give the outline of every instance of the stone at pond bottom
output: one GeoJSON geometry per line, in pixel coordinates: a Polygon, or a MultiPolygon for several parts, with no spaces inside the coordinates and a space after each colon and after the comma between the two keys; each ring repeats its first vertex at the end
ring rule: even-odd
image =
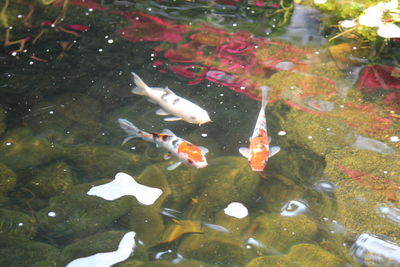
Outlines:
{"type": "Polygon", "coordinates": [[[78,146],[69,150],[68,154],[68,158],[77,166],[78,170],[82,172],[84,177],[96,180],[104,178],[105,180],[115,176],[115,174],[121,171],[129,173],[134,173],[138,170],[140,170],[144,163],[144,159],[140,156],[136,154],[126,152],[116,148],[104,146],[78,146]]]}
{"type": "Polygon", "coordinates": [[[106,200],[114,200],[119,198],[123,196],[130,195],[135,197],[141,204],[148,205],[152,205],[159,197],[162,193],[161,189],[145,186],[140,184],[135,181],[133,177],[125,173],[119,172],[121,173],[117,173],[114,180],[108,183],[101,185],[93,187],[87,192],[88,195],[92,195],[100,197],[106,200]]]}
{"type": "Polygon", "coordinates": [[[59,256],[59,250],[52,246],[44,243],[31,241],[24,238],[19,238],[9,237],[4,235],[0,235],[0,255],[2,255],[0,258],[0,266],[44,266],[53,267],[57,266],[56,263],[59,256]]]}
{"type": "Polygon", "coordinates": [[[345,262],[339,258],[327,251],[315,245],[309,244],[299,244],[292,247],[287,255],[277,256],[268,256],[260,257],[256,258],[247,264],[246,267],[282,266],[305,267],[340,267],[344,266],[345,262]]]}
{"type": "Polygon", "coordinates": [[[356,238],[361,232],[377,233],[389,236],[396,241],[400,240],[400,225],[395,220],[393,221],[385,212],[385,208],[396,207],[396,204],[400,198],[400,159],[398,154],[385,154],[364,150],[360,150],[353,148],[348,148],[333,152],[326,156],[326,160],[325,177],[335,184],[335,192],[337,206],[334,219],[344,226],[346,233],[349,238],[356,238]]]}
{"type": "Polygon", "coordinates": [[[15,188],[17,178],[15,173],[5,165],[4,164],[0,162],[0,197],[5,194],[14,189],[14,186],[15,188]]]}
{"type": "Polygon", "coordinates": [[[178,252],[185,258],[190,258],[200,260],[214,265],[223,266],[243,266],[253,258],[256,256],[254,250],[248,249],[246,247],[244,241],[236,237],[231,237],[229,233],[225,233],[211,230],[207,230],[202,234],[196,234],[186,237],[179,246],[178,252]]]}
{"type": "Polygon", "coordinates": [[[136,246],[135,242],[135,238],[136,232],[129,232],[124,235],[119,244],[117,250],[111,252],[97,253],[93,255],[76,259],[69,263],[66,267],[94,266],[103,267],[107,267],[123,261],[130,257],[135,250],[136,246]]]}
{"type": "Polygon", "coordinates": [[[251,170],[246,159],[241,157],[220,157],[211,162],[208,167],[198,171],[196,176],[200,183],[199,188],[203,189],[198,195],[194,197],[196,203],[194,205],[189,211],[189,218],[207,220],[212,219],[217,212],[225,208],[231,202],[238,202],[245,203],[253,196],[260,179],[257,174],[251,170]]]}
{"type": "Polygon", "coordinates": [[[65,149],[61,146],[52,144],[46,141],[35,137],[28,128],[17,128],[9,131],[0,144],[0,161],[13,169],[32,167],[50,162],[65,155],[65,149]]]}
{"type": "Polygon", "coordinates": [[[129,212],[130,208],[135,201],[131,198],[125,197],[112,201],[107,201],[94,196],[89,196],[85,193],[89,190],[90,185],[85,184],[72,187],[63,194],[51,198],[48,206],[37,213],[37,217],[41,234],[51,239],[56,238],[84,237],[95,233],[112,225],[116,219],[129,212]]]}
{"type": "Polygon", "coordinates": [[[97,101],[82,94],[67,93],[44,100],[33,106],[32,111],[28,114],[27,119],[28,125],[34,132],[50,141],[66,144],[78,144],[84,142],[89,142],[101,134],[100,114],[101,108],[97,101]]]}
{"type": "Polygon", "coordinates": [[[58,162],[37,170],[34,170],[33,176],[28,183],[27,186],[33,193],[34,191],[35,196],[42,197],[46,198],[54,196],[64,191],[73,186],[76,181],[70,166],[64,162],[58,162]]]}
{"type": "Polygon", "coordinates": [[[0,233],[8,236],[19,237],[31,238],[35,234],[36,230],[36,223],[34,218],[22,212],[0,208],[0,233]]]}
{"type": "Polygon", "coordinates": [[[287,217],[273,214],[269,215],[262,215],[257,217],[252,223],[249,228],[249,234],[247,242],[256,246],[261,251],[265,253],[282,253],[288,250],[293,245],[297,243],[313,240],[316,236],[318,228],[317,224],[305,215],[300,215],[291,217],[287,217]]]}

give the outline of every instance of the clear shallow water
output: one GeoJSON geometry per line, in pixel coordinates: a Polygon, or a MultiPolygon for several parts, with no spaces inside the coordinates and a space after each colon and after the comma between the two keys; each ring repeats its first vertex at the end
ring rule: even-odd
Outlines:
{"type": "Polygon", "coordinates": [[[366,57],[370,51],[358,46],[328,43],[316,24],[317,11],[304,6],[282,9],[273,2],[262,8],[256,6],[181,2],[172,4],[146,0],[137,4],[126,2],[70,1],[65,20],[52,26],[51,22],[61,14],[61,7],[35,5],[33,16],[23,24],[21,20],[28,15],[29,5],[9,5],[7,10],[12,40],[31,36],[22,52],[16,52],[18,44],[3,48],[2,59],[0,177],[1,266],[62,266],[84,262],[85,266],[94,266],[81,258],[101,253],[116,252],[102,255],[99,261],[107,265],[119,262],[119,266],[216,266],[289,266],[398,265],[399,235],[399,160],[398,81],[397,70],[384,54],[378,63],[366,57]],[[169,172],[165,168],[174,161],[163,161],[163,152],[152,144],[136,140],[120,146],[125,135],[115,120],[121,117],[129,119],[142,129],[156,132],[166,128],[194,143],[208,148],[208,167],[200,170],[183,166],[169,172]],[[129,93],[132,86],[131,70],[137,72],[148,85],[173,89],[175,93],[199,104],[209,112],[213,122],[200,127],[183,122],[165,122],[154,112],[159,108],[142,97],[129,93]],[[263,173],[252,172],[237,148],[248,144],[259,110],[260,85],[270,86],[267,120],[272,144],[281,146],[281,151],[269,161],[263,173]],[[111,201],[87,193],[95,186],[110,183],[118,172],[128,173],[139,183],[163,191],[154,204],[139,202],[147,190],[111,201]],[[247,209],[248,215],[237,219],[226,209],[231,202],[241,202],[247,209]]]}

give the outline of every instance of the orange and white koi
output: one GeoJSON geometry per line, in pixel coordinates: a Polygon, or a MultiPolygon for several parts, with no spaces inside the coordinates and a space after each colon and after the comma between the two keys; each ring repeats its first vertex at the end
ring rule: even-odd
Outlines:
{"type": "Polygon", "coordinates": [[[267,132],[267,124],[265,114],[265,108],[267,104],[267,94],[270,87],[262,86],[262,104],[253,133],[252,137],[250,139],[250,144],[249,148],[243,147],[240,148],[239,151],[244,157],[248,158],[251,167],[253,171],[263,171],[267,163],[269,157],[271,157],[280,151],[280,146],[269,147],[270,139],[267,132]]]}
{"type": "Polygon", "coordinates": [[[139,138],[146,141],[155,143],[157,147],[161,147],[165,148],[168,152],[164,157],[164,159],[169,159],[172,155],[176,156],[180,160],[167,168],[168,170],[172,170],[178,167],[182,163],[198,168],[205,168],[208,164],[205,155],[208,151],[208,149],[204,147],[195,145],[189,142],[182,138],[176,136],[173,132],[168,129],[164,129],[161,133],[149,132],[141,130],[134,125],[129,121],[125,119],[119,118],[118,120],[120,127],[130,135],[124,139],[122,144],[124,144],[130,140],[135,138],[139,138]]]}
{"type": "Polygon", "coordinates": [[[144,95],[148,97],[150,102],[156,103],[162,107],[156,111],[156,115],[166,116],[171,114],[173,116],[164,118],[165,121],[173,121],[182,120],[200,125],[211,121],[207,111],[190,101],[178,96],[167,87],[163,88],[155,87],[151,87],[147,86],[139,76],[133,72],[132,73],[136,87],[130,92],[140,95],[144,95]]]}

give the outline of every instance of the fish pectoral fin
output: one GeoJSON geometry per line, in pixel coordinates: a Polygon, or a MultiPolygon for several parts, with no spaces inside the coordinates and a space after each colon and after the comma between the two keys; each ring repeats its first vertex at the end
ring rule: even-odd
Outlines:
{"type": "Polygon", "coordinates": [[[245,147],[240,147],[239,150],[240,154],[245,157],[248,158],[249,158],[249,148],[245,147]]]}
{"type": "Polygon", "coordinates": [[[279,152],[280,151],[280,147],[278,146],[272,146],[274,147],[270,147],[270,149],[269,158],[273,156],[279,152]]]}
{"type": "Polygon", "coordinates": [[[167,117],[163,119],[165,120],[163,121],[175,121],[182,120],[182,118],[176,117],[167,117]]]}
{"type": "Polygon", "coordinates": [[[163,109],[161,108],[160,108],[156,110],[156,115],[165,116],[171,114],[169,113],[163,109]]]}
{"type": "Polygon", "coordinates": [[[167,129],[163,129],[161,133],[167,135],[172,136],[176,136],[171,130],[167,129]]]}
{"type": "Polygon", "coordinates": [[[144,95],[146,94],[144,90],[142,88],[135,86],[137,87],[135,87],[130,91],[134,94],[140,95],[144,95]]]}
{"type": "Polygon", "coordinates": [[[171,171],[172,170],[176,169],[177,167],[181,165],[181,163],[183,162],[180,161],[176,162],[168,167],[167,166],[167,170],[171,171]]]}
{"type": "Polygon", "coordinates": [[[166,152],[163,157],[165,159],[163,160],[167,160],[171,159],[172,155],[171,152],[166,152]]]}
{"type": "Polygon", "coordinates": [[[202,152],[203,154],[207,154],[209,151],[206,147],[200,146],[198,146],[202,152]]]}
{"type": "Polygon", "coordinates": [[[156,104],[158,103],[154,100],[150,98],[148,98],[147,101],[154,104],[156,104]]]}
{"type": "Polygon", "coordinates": [[[138,138],[138,136],[132,135],[130,136],[129,136],[125,138],[124,139],[121,145],[123,145],[127,143],[129,141],[133,139],[138,138]]]}

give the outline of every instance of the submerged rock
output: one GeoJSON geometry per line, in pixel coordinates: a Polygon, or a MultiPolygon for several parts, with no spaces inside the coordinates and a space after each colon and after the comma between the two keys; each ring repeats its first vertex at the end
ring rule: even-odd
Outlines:
{"type": "Polygon", "coordinates": [[[231,237],[229,233],[224,233],[216,231],[208,230],[201,234],[194,234],[185,238],[179,246],[178,251],[183,257],[195,259],[207,262],[208,263],[219,266],[243,266],[253,258],[256,256],[254,251],[246,248],[243,240],[236,237],[231,237]]]}
{"type": "Polygon", "coordinates": [[[84,237],[105,229],[113,224],[121,216],[128,213],[133,202],[132,198],[125,197],[112,201],[106,201],[101,198],[87,195],[87,191],[90,189],[90,185],[85,184],[72,187],[63,194],[54,197],[50,199],[49,206],[37,212],[37,218],[41,234],[50,239],[59,238],[84,237]]]}
{"type": "Polygon", "coordinates": [[[28,239],[34,236],[36,229],[36,224],[35,219],[31,216],[25,213],[18,211],[5,209],[1,208],[0,211],[0,234],[15,237],[23,237],[28,239]]]}
{"type": "Polygon", "coordinates": [[[32,167],[50,162],[65,155],[65,151],[62,146],[53,144],[45,140],[35,137],[31,131],[27,128],[17,128],[7,132],[7,134],[0,145],[0,161],[13,169],[32,167]]]}
{"type": "Polygon", "coordinates": [[[299,244],[292,247],[287,255],[277,256],[265,256],[256,258],[246,265],[246,267],[253,267],[276,266],[295,266],[330,267],[342,267],[346,262],[338,257],[323,249],[315,245],[309,244],[299,244]]]}
{"type": "Polygon", "coordinates": [[[223,210],[226,206],[232,202],[237,202],[246,203],[253,196],[259,182],[258,174],[252,171],[249,166],[247,159],[240,157],[220,157],[212,161],[207,168],[199,169],[196,176],[199,180],[201,191],[194,198],[194,203],[188,212],[188,217],[192,219],[199,219],[207,221],[212,220],[214,216],[218,211],[223,210]]]}
{"type": "Polygon", "coordinates": [[[101,126],[100,121],[101,107],[97,101],[82,94],[68,93],[44,100],[33,106],[32,110],[27,117],[28,126],[35,131],[34,132],[50,141],[66,144],[76,144],[92,140],[100,135],[101,126]]]}
{"type": "Polygon", "coordinates": [[[247,242],[253,245],[265,253],[269,253],[278,254],[287,251],[292,245],[303,242],[306,242],[315,238],[317,234],[318,228],[317,224],[306,215],[301,215],[290,217],[270,214],[272,215],[262,215],[257,217],[251,224],[249,229],[255,229],[249,232],[249,233],[247,242]]]}
{"type": "Polygon", "coordinates": [[[135,173],[142,168],[145,161],[142,157],[137,154],[129,153],[116,148],[105,146],[77,146],[79,147],[74,147],[69,150],[68,157],[79,170],[86,179],[96,180],[104,178],[109,178],[114,177],[116,173],[120,172],[135,173]]]}
{"type": "Polygon", "coordinates": [[[16,184],[17,178],[15,173],[5,165],[4,164],[0,162],[0,201],[1,203],[1,198],[5,196],[9,191],[13,190],[16,184]]]}
{"type": "Polygon", "coordinates": [[[400,166],[399,154],[383,154],[366,150],[360,150],[353,148],[346,148],[327,155],[326,160],[327,165],[325,171],[325,177],[335,184],[335,194],[337,206],[334,219],[344,226],[344,228],[349,238],[354,237],[364,232],[373,233],[377,233],[389,236],[394,240],[400,240],[400,225],[387,216],[385,207],[389,209],[392,204],[389,201],[396,205],[400,198],[400,178],[399,174],[400,166]]]}
{"type": "Polygon", "coordinates": [[[33,175],[27,186],[31,191],[35,193],[35,196],[40,197],[48,198],[56,195],[68,189],[76,183],[76,179],[73,174],[70,166],[64,162],[59,162],[47,166],[36,171],[33,175]]]}
{"type": "Polygon", "coordinates": [[[59,255],[59,250],[52,246],[44,243],[32,241],[22,238],[9,237],[4,235],[0,235],[0,255],[4,255],[0,259],[0,266],[47,266],[51,267],[56,265],[59,255]]]}

